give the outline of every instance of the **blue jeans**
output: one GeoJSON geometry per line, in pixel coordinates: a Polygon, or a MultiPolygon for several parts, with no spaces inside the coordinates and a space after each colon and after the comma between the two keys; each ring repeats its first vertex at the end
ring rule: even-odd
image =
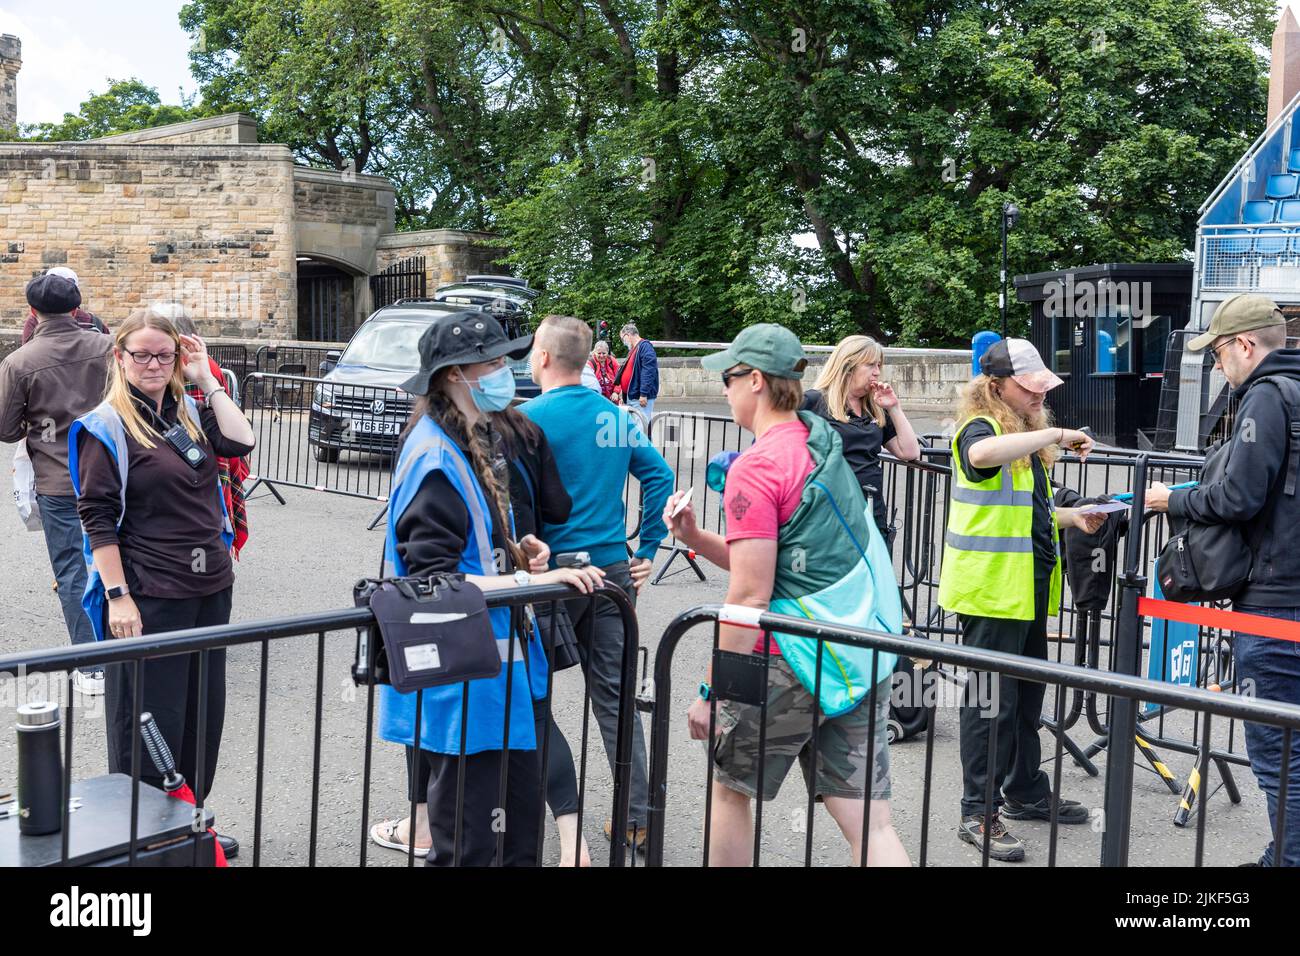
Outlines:
{"type": "MultiPolygon", "coordinates": [[[[1234,654],[1238,687],[1253,688],[1253,695],[1261,699],[1300,704],[1300,643],[1237,632],[1234,636],[1234,654]]],[[[1252,723],[1244,723],[1244,733],[1251,766],[1260,787],[1266,795],[1270,825],[1275,834],[1282,760],[1284,729],[1252,723]]],[[[1285,827],[1282,864],[1291,867],[1300,866],[1300,732],[1293,732],[1289,764],[1285,827]]],[[[1300,608],[1288,608],[1235,605],[1235,611],[1293,621],[1300,620],[1300,608]]],[[[1271,840],[1260,861],[1261,865],[1273,865],[1274,844],[1271,840]]]]}
{"type": "Polygon", "coordinates": [[[50,496],[38,494],[37,500],[51,565],[58,585],[58,594],[68,634],[73,645],[94,642],[94,636],[90,621],[84,611],[81,602],[88,581],[83,553],[83,534],[74,496],[50,496]]]}

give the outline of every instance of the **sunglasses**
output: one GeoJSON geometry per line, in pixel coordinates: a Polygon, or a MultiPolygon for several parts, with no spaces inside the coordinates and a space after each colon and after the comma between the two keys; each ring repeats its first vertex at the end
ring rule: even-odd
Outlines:
{"type": "Polygon", "coordinates": [[[725,389],[729,387],[731,380],[750,374],[755,369],[749,368],[744,368],[724,372],[720,375],[725,389]]]}

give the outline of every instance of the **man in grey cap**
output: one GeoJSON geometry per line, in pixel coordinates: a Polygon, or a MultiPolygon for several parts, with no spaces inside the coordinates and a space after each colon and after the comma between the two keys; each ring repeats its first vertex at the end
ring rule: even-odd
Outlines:
{"type": "MultiPolygon", "coordinates": [[[[1222,478],[1175,491],[1158,482],[1146,491],[1146,507],[1203,524],[1241,524],[1254,554],[1250,579],[1232,603],[1237,611],[1294,621],[1300,619],[1300,552],[1290,541],[1300,523],[1300,498],[1288,477],[1290,460],[1300,453],[1300,350],[1286,348],[1287,326],[1283,315],[1271,298],[1241,293],[1220,303],[1206,332],[1186,343],[1192,352],[1210,349],[1239,403],[1222,478]]],[[[1277,832],[1284,730],[1246,722],[1244,729],[1250,763],[1266,799],[1275,839],[1264,851],[1259,865],[1273,865],[1276,846],[1285,866],[1300,866],[1300,735],[1292,735],[1284,835],[1277,832]]],[[[1232,642],[1239,692],[1300,705],[1300,653],[1292,642],[1239,632],[1232,642]]]]}
{"type": "MultiPolygon", "coordinates": [[[[31,280],[26,289],[27,301],[39,319],[32,340],[9,355],[0,366],[0,442],[25,441],[34,470],[37,501],[67,631],[74,644],[93,641],[93,631],[80,603],[87,582],[82,533],[68,465],[67,434],[70,423],[103,400],[113,339],[110,335],[87,334],[73,314],[82,302],[77,284],[65,276],[46,273],[31,280]]],[[[78,672],[73,679],[83,693],[103,693],[103,671],[78,672]]]]}

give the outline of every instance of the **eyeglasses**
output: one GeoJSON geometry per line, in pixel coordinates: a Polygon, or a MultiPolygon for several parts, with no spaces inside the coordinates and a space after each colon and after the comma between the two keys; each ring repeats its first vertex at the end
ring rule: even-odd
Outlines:
{"type": "Polygon", "coordinates": [[[721,374],[723,384],[725,389],[729,388],[730,382],[735,378],[750,374],[755,369],[749,368],[737,369],[724,372],[721,374]]]}
{"type": "Polygon", "coordinates": [[[153,353],[142,351],[122,350],[130,356],[136,365],[146,367],[156,358],[160,367],[168,367],[174,364],[176,357],[176,352],[153,353]]]}
{"type": "Polygon", "coordinates": [[[1209,349],[1213,355],[1216,362],[1222,362],[1221,358],[1219,354],[1220,350],[1235,342],[1235,336],[1217,346],[1213,346],[1209,349]]]}

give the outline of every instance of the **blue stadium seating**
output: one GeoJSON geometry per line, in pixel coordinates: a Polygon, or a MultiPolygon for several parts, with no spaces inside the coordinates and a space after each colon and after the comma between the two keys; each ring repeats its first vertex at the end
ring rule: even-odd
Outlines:
{"type": "Polygon", "coordinates": [[[1257,229],[1254,250],[1257,255],[1276,257],[1283,255],[1287,252],[1290,241],[1290,230],[1277,227],[1257,229]]]}
{"type": "Polygon", "coordinates": [[[1294,200],[1284,200],[1279,203],[1276,217],[1276,221],[1280,223],[1296,224],[1300,224],[1300,200],[1292,199],[1294,200]]]}
{"type": "Polygon", "coordinates": [[[1293,173],[1300,173],[1300,148],[1294,148],[1290,151],[1288,163],[1288,172],[1293,173]]]}
{"type": "Polygon", "coordinates": [[[1274,222],[1275,203],[1269,200],[1253,200],[1245,203],[1242,215],[1242,221],[1246,224],[1256,225],[1274,222]]]}
{"type": "Polygon", "coordinates": [[[1288,173],[1286,174],[1273,174],[1268,177],[1266,189],[1266,199],[1287,199],[1295,197],[1300,186],[1300,176],[1288,173]]]}

